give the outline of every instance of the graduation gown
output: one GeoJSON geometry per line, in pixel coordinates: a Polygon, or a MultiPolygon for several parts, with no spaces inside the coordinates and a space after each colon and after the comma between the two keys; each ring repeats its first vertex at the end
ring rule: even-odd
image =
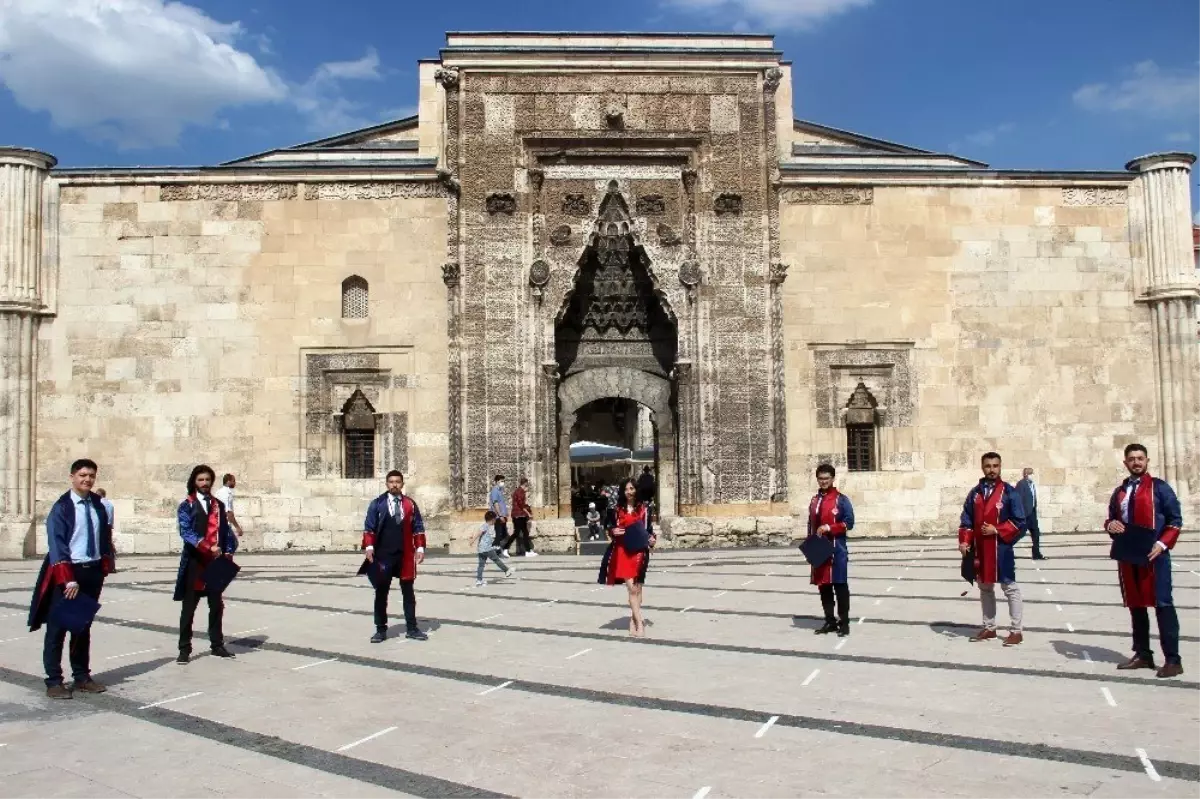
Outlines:
{"type": "MultiPolygon", "coordinates": [[[[202,552],[200,546],[210,547],[212,541],[219,542],[221,552],[232,554],[238,549],[238,540],[228,523],[224,504],[214,496],[209,495],[209,513],[206,514],[202,504],[193,493],[184,499],[176,510],[179,533],[183,543],[173,597],[174,601],[182,601],[188,591],[187,581],[190,568],[194,561],[201,570],[214,559],[210,551],[202,552]]],[[[203,582],[198,579],[193,586],[193,590],[204,590],[203,582]]]]}
{"type": "Polygon", "coordinates": [[[984,499],[984,479],[967,494],[960,520],[959,541],[973,546],[976,578],[977,584],[1011,583],[1016,581],[1016,569],[1014,547],[1027,530],[1024,510],[1018,494],[1012,486],[1002,481],[997,481],[989,498],[984,499]],[[989,536],[982,535],[982,525],[988,522],[997,528],[997,535],[989,536]]]}
{"type": "MultiPolygon", "coordinates": [[[[416,502],[406,495],[402,495],[401,500],[404,517],[402,523],[402,546],[395,574],[403,581],[414,580],[417,573],[415,559],[416,549],[426,547],[426,536],[422,517],[416,502]]],[[[385,492],[371,502],[365,516],[362,547],[374,546],[382,536],[385,523],[389,519],[390,511],[388,506],[390,494],[385,492]]]]}
{"type": "Polygon", "coordinates": [[[1124,606],[1131,608],[1147,608],[1172,605],[1171,551],[1178,539],[1183,522],[1180,503],[1174,491],[1166,481],[1152,477],[1147,473],[1136,479],[1127,480],[1113,492],[1109,502],[1108,521],[1115,520],[1154,530],[1158,539],[1167,549],[1146,566],[1122,562],[1118,562],[1118,573],[1124,606]],[[1123,511],[1126,495],[1130,491],[1128,519],[1123,511]]]}
{"type": "MultiPolygon", "coordinates": [[[[37,631],[48,617],[52,591],[59,590],[74,579],[70,554],[70,541],[75,529],[76,505],[73,499],[73,493],[69,491],[61,496],[52,507],[46,519],[48,551],[42,563],[33,591],[28,618],[29,631],[37,631]]],[[[100,522],[99,553],[103,575],[111,574],[115,568],[115,550],[112,539],[111,521],[98,495],[89,492],[88,499],[100,522]]]]}
{"type": "Polygon", "coordinates": [[[818,528],[823,525],[829,525],[830,531],[824,535],[832,540],[834,545],[834,553],[832,558],[821,566],[811,567],[811,585],[824,585],[834,583],[844,583],[848,581],[848,550],[846,533],[854,527],[854,515],[852,505],[849,499],[835,488],[831,488],[828,492],[816,494],[810,502],[808,517],[808,535],[815,535],[818,528]]]}

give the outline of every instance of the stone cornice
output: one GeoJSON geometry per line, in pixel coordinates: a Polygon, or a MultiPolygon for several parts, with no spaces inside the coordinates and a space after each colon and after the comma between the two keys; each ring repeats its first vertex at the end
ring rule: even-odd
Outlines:
{"type": "Polygon", "coordinates": [[[1138,177],[1134,172],[1090,172],[1018,170],[916,168],[905,169],[900,167],[878,168],[834,167],[815,168],[807,165],[801,169],[785,164],[781,165],[780,188],[799,186],[1000,186],[1034,186],[1057,187],[1086,186],[1126,186],[1138,177]]]}

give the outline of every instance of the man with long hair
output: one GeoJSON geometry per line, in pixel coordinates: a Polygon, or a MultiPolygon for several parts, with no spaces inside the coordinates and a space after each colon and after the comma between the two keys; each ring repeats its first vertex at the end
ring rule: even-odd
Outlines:
{"type": "Polygon", "coordinates": [[[422,641],[428,640],[427,634],[419,629],[416,616],[415,581],[418,565],[423,562],[426,543],[424,524],[417,503],[404,493],[404,475],[395,469],[386,475],[386,491],[370,503],[364,522],[363,546],[369,568],[377,570],[371,581],[375,588],[374,619],[376,631],[370,640],[373,644],[386,640],[388,628],[387,607],[392,578],[398,579],[401,587],[406,628],[406,638],[422,641]]]}
{"type": "Polygon", "coordinates": [[[223,626],[223,595],[205,584],[204,572],[217,557],[231,558],[238,547],[238,539],[231,529],[223,503],[211,493],[216,474],[209,466],[201,464],[193,468],[187,482],[187,495],[177,508],[177,524],[183,544],[173,599],[181,603],[178,664],[183,665],[189,662],[192,650],[193,625],[194,615],[201,598],[206,598],[208,606],[208,635],[212,655],[221,658],[234,658],[224,645],[223,626]]]}

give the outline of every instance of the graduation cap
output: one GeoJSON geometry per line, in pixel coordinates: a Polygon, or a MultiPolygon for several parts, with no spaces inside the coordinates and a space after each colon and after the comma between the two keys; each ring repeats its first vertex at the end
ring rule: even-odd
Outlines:
{"type": "Polygon", "coordinates": [[[649,532],[646,524],[639,521],[625,527],[625,531],[624,535],[620,537],[626,552],[632,554],[649,548],[649,532]]]}
{"type": "Polygon", "coordinates": [[[1149,565],[1149,557],[1158,538],[1154,530],[1134,525],[1126,525],[1125,531],[1113,537],[1110,553],[1110,558],[1121,562],[1144,566],[1149,565]]]}
{"type": "Polygon", "coordinates": [[[391,578],[387,564],[377,558],[374,562],[364,559],[357,572],[357,575],[366,575],[372,586],[378,589],[388,586],[391,578]]]}
{"type": "Polygon", "coordinates": [[[809,564],[814,567],[820,567],[832,558],[834,554],[834,545],[832,541],[820,535],[810,535],[798,546],[809,564]]]}
{"type": "Polygon", "coordinates": [[[218,555],[206,568],[202,576],[206,591],[212,594],[222,594],[240,571],[240,567],[230,558],[218,555]]]}
{"type": "Polygon", "coordinates": [[[56,603],[51,615],[54,623],[74,634],[82,633],[91,625],[101,605],[95,598],[81,592],[73,599],[64,599],[56,603]]]}

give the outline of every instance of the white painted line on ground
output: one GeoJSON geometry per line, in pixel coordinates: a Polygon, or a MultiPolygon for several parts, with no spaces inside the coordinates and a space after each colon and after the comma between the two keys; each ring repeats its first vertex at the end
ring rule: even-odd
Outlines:
{"type": "Polygon", "coordinates": [[[1084,649],[1082,652],[1082,656],[1085,661],[1089,664],[1089,667],[1093,665],[1094,661],[1092,659],[1088,650],[1084,649]]]}
{"type": "Polygon", "coordinates": [[[497,613],[477,620],[475,623],[479,623],[491,620],[499,617],[504,614],[497,613]]]}
{"type": "Polygon", "coordinates": [[[399,728],[394,726],[385,729],[359,740],[338,748],[336,752],[343,752],[353,748],[361,744],[369,741],[389,733],[399,728]]]}
{"type": "Polygon", "coordinates": [[[695,607],[693,606],[695,605],[689,605],[680,610],[679,613],[684,613],[689,610],[695,607]]]}
{"type": "Polygon", "coordinates": [[[820,673],[820,669],[814,669],[802,683],[802,687],[809,685],[818,675],[820,673]]]}
{"type": "Polygon", "coordinates": [[[1052,591],[1051,589],[1047,587],[1045,590],[1048,595],[1052,595],[1052,591]]]}
{"type": "Polygon", "coordinates": [[[138,709],[142,710],[179,701],[200,695],[204,692],[197,692],[154,703],[139,707],[138,709]]]}
{"type": "Polygon", "coordinates": [[[891,586],[889,586],[886,590],[886,592],[891,592],[893,587],[891,586]]]}
{"type": "Polygon", "coordinates": [[[335,662],[339,659],[336,658],[332,658],[311,663],[305,664],[292,668],[292,670],[303,670],[312,667],[324,664],[335,662]]]}
{"type": "Polygon", "coordinates": [[[1044,577],[1042,577],[1041,580],[1041,582],[1047,582],[1046,578],[1044,577]]]}
{"type": "Polygon", "coordinates": [[[766,733],[775,723],[779,718],[779,716],[771,716],[759,729],[755,734],[754,738],[762,738],[766,733]]]}
{"type": "Polygon", "coordinates": [[[115,659],[137,655],[144,654],[156,651],[156,648],[150,648],[152,649],[143,650],[117,655],[109,656],[104,659],[115,659]]]}
{"type": "Polygon", "coordinates": [[[602,590],[605,586],[599,586],[597,587],[593,588],[588,592],[596,592],[602,590]]]}
{"type": "Polygon", "coordinates": [[[1057,604],[1056,605],[1056,610],[1060,612],[1062,612],[1062,606],[1057,604]]]}
{"type": "Polygon", "coordinates": [[[252,633],[259,632],[268,629],[267,627],[261,627],[244,631],[233,633],[231,637],[236,637],[246,635],[252,633]]]}
{"type": "Polygon", "coordinates": [[[593,650],[591,648],[587,648],[567,657],[566,659],[573,659],[581,656],[593,650]]]}
{"type": "Polygon", "coordinates": [[[926,538],[928,538],[928,540],[933,540],[934,536],[935,535],[930,535],[926,538]]]}
{"type": "Polygon", "coordinates": [[[848,640],[847,638],[843,638],[837,645],[834,650],[839,650],[846,644],[848,640]]]}
{"type": "Polygon", "coordinates": [[[1189,570],[1190,572],[1191,573],[1195,575],[1200,576],[1200,571],[1193,570],[1189,570]]]}
{"type": "Polygon", "coordinates": [[[712,786],[704,786],[698,791],[694,794],[693,799],[705,799],[710,791],[712,786]]]}
{"type": "Polygon", "coordinates": [[[555,598],[539,604],[544,605],[550,605],[555,603],[559,601],[557,598],[555,598]]]}
{"type": "Polygon", "coordinates": [[[1066,625],[1067,630],[1070,632],[1074,632],[1074,628],[1072,624],[1068,622],[1066,625]]]}
{"type": "Polygon", "coordinates": [[[479,693],[478,696],[483,696],[495,691],[502,689],[512,684],[514,682],[511,680],[501,683],[500,685],[494,686],[479,693]]]}
{"type": "Polygon", "coordinates": [[[764,577],[770,577],[774,575],[774,572],[769,572],[765,574],[764,577]]]}
{"type": "Polygon", "coordinates": [[[875,600],[874,605],[877,606],[881,604],[883,600],[880,598],[875,600]]]}
{"type": "Polygon", "coordinates": [[[1114,707],[1118,706],[1113,696],[1110,691],[1107,687],[1101,687],[1101,691],[1105,699],[1109,706],[1114,707]]]}
{"type": "Polygon", "coordinates": [[[746,581],[740,585],[744,586],[748,585],[754,582],[753,578],[750,580],[746,581]]]}
{"type": "Polygon", "coordinates": [[[285,596],[285,598],[293,598],[307,596],[312,592],[304,592],[285,596]]]}
{"type": "Polygon", "coordinates": [[[718,598],[728,593],[728,591],[722,591],[717,593],[714,597],[714,598],[718,598]]]}
{"type": "Polygon", "coordinates": [[[865,619],[865,615],[864,617],[860,617],[860,618],[857,623],[860,625],[864,623],[865,619]]]}
{"type": "Polygon", "coordinates": [[[1145,750],[1139,748],[1135,750],[1136,753],[1141,762],[1146,773],[1152,781],[1161,781],[1161,777],[1156,771],[1145,750]]]}
{"type": "Polygon", "coordinates": [[[694,562],[686,564],[688,568],[692,567],[696,564],[694,562]]]}
{"type": "Polygon", "coordinates": [[[0,644],[18,641],[18,640],[22,640],[22,638],[12,638],[10,639],[0,640],[0,644]]]}

